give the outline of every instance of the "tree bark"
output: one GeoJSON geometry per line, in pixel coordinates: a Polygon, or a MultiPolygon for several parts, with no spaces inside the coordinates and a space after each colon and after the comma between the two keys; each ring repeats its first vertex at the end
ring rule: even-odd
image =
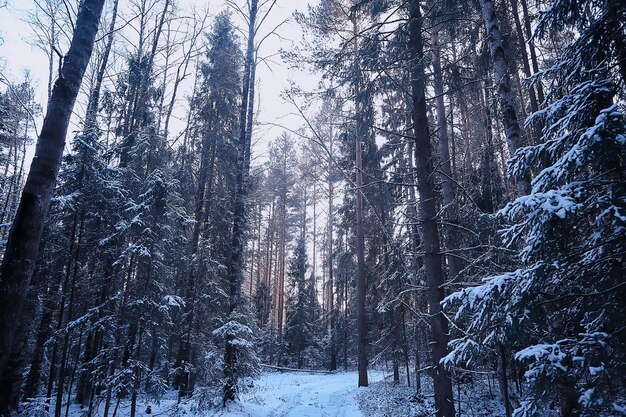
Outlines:
{"type": "Polygon", "coordinates": [[[505,408],[505,413],[506,417],[511,417],[513,412],[510,399],[508,381],[507,363],[506,352],[504,345],[499,344],[498,349],[498,377],[499,385],[501,393],[505,408]]]}
{"type": "MultiPolygon", "coordinates": [[[[360,136],[357,136],[356,141],[356,240],[357,262],[357,319],[358,341],[358,386],[368,386],[367,364],[367,318],[365,305],[366,303],[366,280],[365,273],[364,236],[363,201],[362,191],[363,185],[362,168],[362,145],[360,136]]],[[[357,110],[357,118],[360,112],[357,110]]]]}
{"type": "Polygon", "coordinates": [[[431,346],[432,351],[434,390],[436,414],[439,417],[455,417],[451,380],[448,372],[441,363],[441,359],[446,356],[449,337],[447,322],[442,312],[441,303],[444,297],[444,275],[440,250],[440,238],[437,226],[436,194],[433,177],[434,171],[429,134],[425,92],[425,76],[423,64],[424,59],[422,33],[422,18],[419,0],[409,0],[409,23],[408,21],[410,54],[413,127],[415,138],[415,161],[418,191],[420,196],[420,207],[425,271],[432,337],[431,346]]]}
{"type": "Polygon", "coordinates": [[[42,233],[59,169],[69,122],[77,95],[92,52],[96,33],[105,0],[84,0],[79,12],[72,41],[60,72],[60,76],[54,86],[26,184],[22,193],[18,210],[10,232],[1,269],[2,279],[0,283],[0,374],[3,373],[10,353],[21,311],[37,259],[42,233]]]}
{"type": "Polygon", "coordinates": [[[356,293],[357,341],[358,387],[368,387],[368,379],[367,368],[368,364],[367,351],[367,338],[366,287],[365,262],[364,218],[363,201],[363,177],[362,142],[367,133],[367,128],[362,120],[362,113],[364,106],[362,101],[363,89],[362,73],[358,59],[359,49],[358,41],[357,12],[355,8],[350,18],[352,23],[356,74],[354,82],[355,104],[355,119],[356,125],[355,134],[355,159],[356,179],[355,183],[356,241],[357,273],[356,293]]]}
{"type": "Polygon", "coordinates": [[[462,268],[462,263],[460,258],[457,253],[451,253],[459,246],[456,237],[456,230],[454,225],[458,223],[458,205],[456,199],[456,186],[453,176],[449,146],[449,139],[446,116],[446,109],[444,99],[444,88],[441,61],[441,48],[439,38],[439,26],[435,21],[431,35],[432,57],[436,113],[437,127],[437,131],[439,140],[438,147],[438,151],[440,162],[440,169],[443,175],[443,185],[442,183],[444,209],[446,220],[449,225],[446,232],[445,239],[445,246],[447,250],[451,252],[447,257],[448,271],[449,280],[456,280],[462,268]]]}
{"type": "Polygon", "coordinates": [[[43,367],[45,344],[49,337],[51,332],[51,326],[53,315],[54,303],[52,299],[52,294],[48,293],[44,295],[44,300],[42,304],[43,311],[36,337],[35,347],[29,369],[24,386],[22,397],[25,400],[33,398],[37,395],[43,371],[43,367]]]}
{"type": "MultiPolygon", "coordinates": [[[[254,39],[256,28],[256,20],[258,8],[258,0],[251,0],[250,7],[246,58],[244,66],[242,97],[242,102],[240,112],[240,130],[236,180],[236,189],[234,207],[234,214],[232,230],[232,250],[229,268],[229,314],[233,313],[240,307],[241,299],[241,287],[243,279],[243,256],[245,247],[246,209],[246,202],[248,195],[248,183],[250,156],[250,137],[247,130],[252,128],[247,123],[248,119],[247,115],[250,108],[250,101],[255,99],[250,95],[251,85],[251,75],[254,57],[254,39]]],[[[237,349],[232,342],[233,336],[227,334],[224,361],[224,369],[225,383],[223,395],[223,404],[226,405],[230,401],[234,401],[237,391],[237,349]]]]}
{"type": "MultiPolygon", "coordinates": [[[[481,6],[483,18],[488,37],[488,41],[493,67],[494,82],[500,99],[501,117],[504,128],[510,155],[513,155],[519,148],[523,146],[521,135],[521,130],[517,114],[515,99],[511,87],[510,71],[505,52],[502,35],[498,25],[498,21],[493,0],[481,0],[481,6]]],[[[527,175],[520,178],[515,178],[516,189],[519,196],[525,195],[530,192],[530,181],[527,175]]]]}
{"type": "MultiPolygon", "coordinates": [[[[529,46],[531,61],[533,69],[533,73],[536,74],[539,72],[539,68],[538,61],[535,48],[534,43],[532,39],[532,32],[531,23],[526,0],[520,0],[522,8],[524,26],[527,40],[529,38],[529,46]]],[[[536,86],[537,92],[538,106],[542,105],[545,99],[545,97],[541,80],[537,80],[536,86]]]]}
{"type": "MultiPolygon", "coordinates": [[[[526,41],[523,33],[522,26],[518,11],[518,5],[517,0],[510,0],[512,14],[519,43],[523,67],[524,74],[526,78],[530,78],[532,74],[531,72],[529,59],[526,47],[526,41]]],[[[530,85],[528,89],[531,113],[535,113],[539,108],[534,86],[530,85]]]]}
{"type": "MultiPolygon", "coordinates": [[[[328,284],[323,284],[328,286],[326,294],[328,302],[328,306],[329,322],[328,329],[330,341],[330,371],[335,371],[337,368],[337,352],[335,332],[335,313],[334,298],[333,253],[333,213],[334,185],[332,179],[329,174],[328,181],[328,237],[328,284]]],[[[332,149],[333,139],[331,134],[329,146],[329,152],[332,157],[332,149]]],[[[329,163],[329,168],[332,166],[329,163]]]]}

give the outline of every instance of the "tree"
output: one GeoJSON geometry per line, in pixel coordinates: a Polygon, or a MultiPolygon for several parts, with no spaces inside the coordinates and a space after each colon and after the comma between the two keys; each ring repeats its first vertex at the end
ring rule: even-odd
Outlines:
{"type": "MultiPolygon", "coordinates": [[[[214,200],[224,191],[231,189],[232,181],[221,184],[215,179],[235,168],[236,155],[230,149],[234,144],[238,126],[238,102],[241,98],[241,75],[242,54],[238,45],[234,27],[228,14],[223,12],[216,17],[211,33],[208,36],[208,48],[206,54],[206,61],[201,64],[198,90],[193,100],[198,110],[200,144],[199,149],[199,166],[196,174],[197,182],[194,198],[194,222],[190,242],[192,264],[189,269],[184,296],[186,303],[184,310],[185,330],[181,336],[175,365],[177,369],[174,384],[179,390],[181,396],[190,396],[194,388],[187,383],[194,380],[188,369],[198,361],[194,346],[196,337],[196,316],[199,300],[198,293],[200,288],[204,288],[213,278],[209,272],[212,268],[206,264],[219,256],[216,250],[208,251],[207,244],[212,230],[217,231],[224,221],[231,220],[229,216],[216,216],[219,207],[214,200]]],[[[219,245],[210,242],[214,248],[219,245]]]]}
{"type": "Polygon", "coordinates": [[[300,369],[305,365],[305,356],[308,349],[314,346],[316,337],[315,322],[312,318],[314,317],[316,300],[312,285],[308,285],[306,277],[307,266],[307,257],[304,236],[300,235],[297,242],[293,257],[290,262],[288,271],[288,275],[291,279],[292,293],[287,302],[287,308],[285,332],[284,338],[287,344],[289,355],[294,358],[297,368],[300,369]]]}
{"type": "Polygon", "coordinates": [[[21,310],[34,268],[38,253],[42,233],[52,193],[60,165],[70,116],[92,51],[104,0],[85,0],[80,9],[71,44],[60,71],[60,77],[55,83],[37,145],[35,156],[20,200],[20,204],[8,238],[5,254],[2,263],[2,279],[0,283],[0,375],[4,370],[9,356],[21,310]]]}
{"type": "MultiPolygon", "coordinates": [[[[498,25],[498,21],[496,13],[495,4],[493,0],[481,0],[481,10],[489,41],[489,48],[493,65],[493,74],[500,101],[502,123],[504,128],[510,154],[513,155],[517,150],[523,146],[521,134],[521,128],[518,119],[516,105],[511,85],[509,64],[506,55],[503,36],[498,25]]],[[[529,172],[516,172],[515,181],[518,195],[526,195],[530,190],[529,172]]]]}
{"type": "Polygon", "coordinates": [[[529,122],[543,124],[541,143],[518,150],[510,162],[511,171],[516,175],[536,169],[539,173],[533,180],[531,193],[506,205],[498,214],[510,224],[504,229],[503,240],[511,248],[521,247],[518,268],[485,278],[484,283],[450,295],[445,302],[447,308],[454,307],[457,323],[462,325],[467,335],[451,342],[453,349],[446,361],[453,363],[475,359],[499,343],[515,348],[515,358],[527,366],[526,377],[530,390],[512,415],[543,415],[549,402],[556,399],[562,415],[594,415],[609,414],[620,407],[619,388],[614,389],[612,384],[624,370],[624,329],[617,324],[624,313],[622,299],[624,268],[620,260],[626,244],[623,234],[624,192],[624,109],[616,98],[623,93],[624,74],[608,68],[619,68],[623,50],[620,45],[624,35],[612,2],[599,2],[593,11],[587,9],[587,3],[555,1],[540,15],[535,39],[560,39],[567,43],[541,77],[549,84],[545,107],[532,115],[529,122]],[[571,38],[570,31],[575,28],[579,35],[571,38]]]}
{"type": "Polygon", "coordinates": [[[248,14],[248,27],[247,46],[244,64],[242,96],[239,121],[240,133],[237,145],[236,190],[234,198],[233,219],[231,237],[231,258],[228,266],[229,270],[229,305],[228,310],[229,314],[228,329],[224,329],[225,341],[224,372],[225,380],[223,400],[224,405],[235,399],[238,385],[237,358],[238,350],[237,346],[238,334],[247,333],[247,326],[238,322],[237,317],[238,310],[242,307],[242,299],[241,288],[243,281],[243,256],[245,247],[244,236],[246,225],[246,207],[248,195],[248,182],[250,163],[251,131],[252,127],[249,122],[254,97],[251,93],[254,74],[252,70],[254,63],[255,35],[257,29],[256,22],[258,10],[258,0],[250,0],[248,14]]]}
{"type": "Polygon", "coordinates": [[[449,374],[441,362],[447,353],[448,335],[448,324],[443,314],[440,303],[444,298],[444,285],[445,281],[440,250],[441,246],[437,222],[436,197],[433,180],[434,173],[426,109],[425,74],[423,63],[422,17],[419,0],[411,0],[408,5],[409,19],[408,25],[410,52],[413,130],[415,137],[415,163],[422,231],[422,243],[426,276],[427,296],[432,336],[431,344],[436,414],[440,417],[450,417],[455,415],[452,394],[452,386],[449,374]]]}

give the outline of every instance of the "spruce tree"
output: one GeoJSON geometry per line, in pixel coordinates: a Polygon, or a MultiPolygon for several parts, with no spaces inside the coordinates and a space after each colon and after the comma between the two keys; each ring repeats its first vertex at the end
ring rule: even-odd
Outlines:
{"type": "Polygon", "coordinates": [[[467,335],[450,343],[454,349],[446,359],[451,363],[473,359],[498,344],[510,346],[518,352],[514,356],[528,367],[525,375],[531,389],[514,412],[515,416],[542,415],[550,402],[556,397],[562,415],[597,415],[614,412],[623,407],[623,385],[619,381],[625,366],[624,327],[620,324],[624,315],[623,254],[626,247],[624,215],[626,211],[625,114],[620,98],[624,93],[624,75],[621,71],[624,33],[618,21],[624,12],[613,2],[597,2],[591,10],[585,1],[555,1],[540,15],[535,38],[562,37],[564,29],[578,32],[540,78],[550,86],[544,107],[532,116],[528,123],[543,123],[542,143],[517,150],[509,164],[513,176],[533,170],[539,172],[532,182],[532,192],[506,205],[498,214],[512,223],[502,231],[504,240],[511,248],[521,247],[519,269],[485,278],[483,284],[457,292],[446,299],[446,306],[456,308],[456,319],[467,335]]]}

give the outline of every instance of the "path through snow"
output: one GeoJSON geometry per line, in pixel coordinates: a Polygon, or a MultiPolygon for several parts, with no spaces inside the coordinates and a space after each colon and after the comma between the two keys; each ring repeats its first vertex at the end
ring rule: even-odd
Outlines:
{"type": "MultiPolygon", "coordinates": [[[[357,372],[345,372],[334,374],[316,374],[297,372],[287,372],[285,373],[264,373],[260,379],[255,382],[255,388],[241,395],[241,401],[218,413],[217,416],[240,417],[359,417],[363,415],[359,410],[356,396],[359,391],[357,387],[357,372]]],[[[369,374],[370,382],[382,381],[383,373],[374,371],[369,374]]]]}

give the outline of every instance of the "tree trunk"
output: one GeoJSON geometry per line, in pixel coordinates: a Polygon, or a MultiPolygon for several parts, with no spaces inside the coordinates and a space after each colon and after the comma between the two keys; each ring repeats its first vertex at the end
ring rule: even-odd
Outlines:
{"type": "MultiPolygon", "coordinates": [[[[357,319],[358,341],[358,386],[368,386],[367,364],[367,332],[366,295],[365,258],[363,200],[362,190],[363,184],[362,144],[360,134],[356,138],[356,235],[357,267],[357,319]]],[[[356,116],[360,114],[357,108],[356,116]]]]}
{"type": "MultiPolygon", "coordinates": [[[[367,338],[366,287],[365,260],[364,220],[363,197],[363,177],[362,144],[364,138],[367,134],[367,128],[362,120],[362,113],[364,106],[362,100],[363,77],[357,56],[355,57],[356,77],[354,81],[355,99],[355,120],[356,124],[355,151],[356,186],[355,193],[356,233],[357,279],[356,287],[357,349],[358,377],[358,386],[368,387],[368,379],[367,368],[368,364],[367,351],[367,338]]],[[[354,45],[355,56],[359,54],[357,17],[355,9],[352,14],[351,19],[353,27],[354,45]]]]}
{"type": "Polygon", "coordinates": [[[17,213],[10,232],[1,269],[2,277],[0,285],[0,374],[3,373],[10,353],[21,311],[37,258],[42,233],[59,169],[69,122],[77,95],[92,51],[104,0],[84,0],[79,12],[72,41],[60,72],[60,78],[56,81],[49,103],[48,109],[37,144],[36,151],[22,195],[17,213]]]}
{"type": "MultiPolygon", "coordinates": [[[[531,61],[533,69],[533,74],[537,74],[539,72],[539,68],[538,61],[534,44],[532,40],[532,31],[530,17],[528,11],[527,0],[520,0],[521,6],[522,6],[524,26],[525,30],[526,38],[529,39],[529,46],[531,61]]],[[[538,107],[542,105],[545,99],[545,97],[541,80],[537,80],[535,87],[537,90],[538,107]]]]}
{"type": "MultiPolygon", "coordinates": [[[[337,369],[337,352],[335,332],[335,318],[333,266],[333,213],[334,185],[329,175],[328,182],[328,244],[328,282],[326,291],[326,295],[328,302],[328,306],[329,322],[328,329],[330,341],[330,364],[329,368],[331,372],[337,369]]],[[[330,137],[329,151],[332,156],[332,137],[330,137]]]]}
{"type": "Polygon", "coordinates": [[[512,409],[509,392],[506,351],[504,346],[500,344],[498,347],[498,377],[499,385],[501,393],[505,408],[505,413],[506,417],[512,417],[512,409]]]}
{"type": "Polygon", "coordinates": [[[400,306],[400,310],[402,322],[402,348],[404,361],[405,365],[405,369],[407,381],[407,386],[409,387],[411,386],[410,371],[410,366],[408,348],[408,344],[406,334],[406,329],[405,310],[404,306],[400,306]]]}
{"type": "Polygon", "coordinates": [[[435,23],[431,34],[432,58],[433,69],[437,127],[437,131],[439,140],[438,147],[438,151],[440,162],[440,166],[443,176],[442,181],[444,210],[446,221],[448,224],[445,236],[445,248],[449,253],[446,258],[447,260],[449,280],[456,280],[462,268],[461,258],[454,252],[458,247],[458,239],[455,226],[458,222],[458,205],[456,199],[456,185],[453,177],[449,145],[449,139],[446,116],[446,109],[444,99],[444,88],[441,61],[441,48],[439,38],[439,26],[435,23]]]}
{"type": "MultiPolygon", "coordinates": [[[[237,162],[236,187],[232,233],[232,249],[229,270],[229,313],[232,314],[239,309],[241,301],[241,288],[243,277],[243,257],[245,246],[246,212],[246,202],[248,195],[248,183],[250,156],[250,137],[247,130],[252,128],[247,125],[247,115],[250,105],[249,101],[255,98],[250,96],[251,76],[251,70],[254,58],[254,37],[256,29],[256,21],[258,6],[258,0],[251,0],[250,7],[247,50],[244,70],[242,96],[242,102],[240,112],[240,128],[239,145],[237,162]]],[[[227,335],[224,360],[224,370],[225,382],[223,400],[224,406],[230,401],[234,401],[237,390],[237,350],[234,344],[232,335],[227,335]]]]}
{"type": "MultiPolygon", "coordinates": [[[[343,295],[344,297],[343,301],[344,305],[344,315],[343,319],[344,323],[343,330],[343,363],[344,371],[347,371],[348,367],[348,304],[349,292],[348,277],[346,272],[343,281],[343,295]]],[[[346,240],[346,247],[347,245],[347,238],[346,240]]],[[[346,251],[347,253],[347,246],[346,251]]]]}
{"type": "MultiPolygon", "coordinates": [[[[418,253],[421,241],[417,224],[417,207],[415,191],[415,187],[411,184],[407,189],[407,215],[410,223],[409,227],[411,238],[412,264],[411,269],[414,276],[413,281],[413,285],[419,285],[418,274],[422,263],[418,253]]],[[[421,320],[418,319],[415,324],[415,380],[416,394],[420,396],[421,390],[421,382],[420,371],[421,367],[420,352],[420,336],[421,320]]],[[[413,158],[413,144],[408,141],[406,150],[407,154],[406,158],[408,163],[409,183],[413,183],[417,180],[414,175],[413,158]]],[[[421,307],[423,297],[418,291],[414,292],[413,301],[418,311],[421,307]]],[[[407,366],[407,374],[408,372],[408,364],[407,366]]]]}
{"type": "Polygon", "coordinates": [[[109,61],[110,53],[112,49],[115,32],[115,26],[117,18],[117,13],[119,0],[115,0],[113,4],[112,17],[108,29],[108,36],[105,48],[102,54],[102,58],[96,76],[96,80],[91,92],[87,106],[85,124],[85,131],[94,128],[96,124],[96,116],[99,109],[101,90],[102,85],[109,61]]]}
{"type": "MultiPolygon", "coordinates": [[[[522,24],[519,16],[517,0],[510,0],[511,8],[518,40],[520,48],[524,74],[526,78],[530,78],[532,74],[531,72],[529,59],[526,47],[526,41],[523,33],[522,24]]],[[[530,109],[532,113],[535,113],[539,108],[534,86],[529,86],[528,89],[530,104],[530,109]]]]}
{"type": "Polygon", "coordinates": [[[429,134],[425,94],[425,75],[423,65],[422,18],[419,0],[409,0],[409,34],[410,50],[413,127],[415,138],[415,160],[418,191],[420,195],[420,205],[425,270],[432,337],[431,341],[436,415],[440,417],[455,417],[451,382],[449,374],[440,361],[447,354],[448,334],[448,325],[441,308],[441,302],[445,295],[443,287],[445,283],[440,250],[440,238],[437,226],[436,193],[433,180],[434,172],[429,134]]]}
{"type": "Polygon", "coordinates": [[[287,193],[285,192],[279,199],[280,203],[279,212],[280,212],[279,235],[279,241],[277,251],[278,258],[277,259],[278,264],[276,268],[277,286],[277,340],[280,345],[282,341],[285,304],[285,269],[286,247],[286,235],[287,231],[286,206],[287,193]]]}
{"type": "MultiPolygon", "coordinates": [[[[5,372],[0,376],[0,416],[10,416],[12,410],[17,410],[19,403],[19,390],[26,358],[25,356],[28,350],[29,328],[29,322],[26,320],[21,320],[18,327],[11,355],[5,368],[5,372]]],[[[26,302],[25,314],[29,316],[33,314],[34,310],[33,299],[26,302]]]]}
{"type": "MultiPolygon", "coordinates": [[[[488,37],[488,42],[493,65],[494,80],[500,101],[502,123],[504,128],[510,155],[512,156],[519,148],[523,146],[521,135],[521,128],[518,120],[515,99],[511,87],[510,71],[505,52],[502,35],[499,28],[495,7],[493,0],[481,0],[482,14],[488,37]]],[[[530,180],[527,174],[520,178],[515,178],[517,193],[520,196],[530,193],[530,180]]]]}

